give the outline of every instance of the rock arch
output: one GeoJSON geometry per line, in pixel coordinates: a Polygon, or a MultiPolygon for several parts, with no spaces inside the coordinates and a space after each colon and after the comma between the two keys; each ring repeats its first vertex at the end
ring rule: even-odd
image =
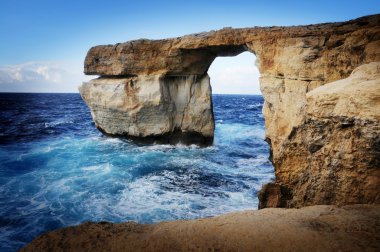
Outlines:
{"type": "MultiPolygon", "coordinates": [[[[99,78],[83,84],[80,88],[81,95],[91,109],[96,126],[105,133],[113,135],[121,135],[142,140],[153,140],[173,143],[183,141],[208,145],[212,143],[214,128],[210,85],[207,70],[216,56],[232,56],[248,50],[254,53],[258,61],[258,67],[261,74],[260,83],[265,102],[263,111],[267,130],[266,135],[272,150],[272,159],[276,172],[276,185],[270,191],[276,193],[274,204],[268,195],[262,198],[263,206],[298,206],[314,204],[368,203],[379,202],[380,181],[377,140],[369,135],[367,141],[373,143],[374,149],[370,153],[359,150],[362,146],[350,156],[350,162],[341,157],[334,161],[328,162],[324,159],[331,157],[330,149],[322,149],[328,144],[307,135],[309,131],[318,134],[318,127],[329,127],[333,128],[344,123],[347,117],[317,118],[310,124],[310,113],[307,109],[307,94],[314,89],[327,83],[346,78],[358,67],[364,64],[380,60],[380,15],[373,15],[346,22],[290,27],[259,27],[239,29],[225,28],[221,30],[194,34],[170,39],[156,40],[142,39],[114,45],[95,46],[89,50],[84,63],[85,74],[101,75],[99,78]],[[348,175],[347,170],[352,168],[353,160],[359,160],[357,164],[365,170],[354,172],[348,175]],[[312,162],[314,156],[320,149],[326,152],[312,162]],[[353,192],[349,190],[350,183],[357,186],[353,192]],[[371,183],[363,183],[368,176],[372,178],[371,183]],[[364,160],[359,155],[363,155],[368,158],[364,160]],[[313,130],[304,130],[309,126],[313,130]]],[[[348,118],[360,124],[366,121],[369,131],[377,132],[376,124],[378,119],[348,118]]]]}

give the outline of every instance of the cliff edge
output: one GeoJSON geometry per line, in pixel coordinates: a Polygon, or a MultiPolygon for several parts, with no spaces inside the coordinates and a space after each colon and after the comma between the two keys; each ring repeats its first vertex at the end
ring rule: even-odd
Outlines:
{"type": "Polygon", "coordinates": [[[45,234],[39,237],[21,251],[122,251],[248,251],[366,251],[380,251],[380,206],[362,205],[352,205],[340,208],[333,206],[315,206],[298,209],[265,209],[257,211],[249,211],[233,213],[211,218],[193,220],[166,222],[150,225],[142,225],[131,222],[118,224],[106,223],[85,223],[78,226],[61,229],[45,234]]]}
{"type": "Polygon", "coordinates": [[[306,94],[306,100],[303,110],[303,122],[294,128],[283,142],[273,159],[275,166],[276,183],[264,186],[260,194],[260,208],[269,207],[298,207],[308,205],[329,204],[380,203],[380,62],[373,62],[356,68],[349,77],[338,81],[326,84],[311,91],[306,94]]]}
{"type": "Polygon", "coordinates": [[[97,46],[90,49],[85,60],[85,73],[99,75],[100,77],[82,85],[79,91],[90,108],[96,125],[105,134],[172,143],[186,141],[208,145],[212,143],[214,127],[210,82],[206,70],[217,56],[234,56],[246,50],[256,54],[261,75],[260,83],[265,102],[264,107],[267,140],[271,147],[271,157],[275,170],[275,181],[263,186],[259,196],[261,210],[229,214],[207,219],[167,222],[150,225],[141,225],[134,223],[113,224],[109,223],[85,223],[76,227],[69,227],[47,233],[37,238],[21,251],[269,251],[380,251],[380,246],[380,80],[380,14],[345,22],[291,27],[260,27],[241,29],[226,29],[163,40],[138,40],[115,45],[97,46]],[[286,207],[295,209],[276,209],[271,207],[286,207]]]}

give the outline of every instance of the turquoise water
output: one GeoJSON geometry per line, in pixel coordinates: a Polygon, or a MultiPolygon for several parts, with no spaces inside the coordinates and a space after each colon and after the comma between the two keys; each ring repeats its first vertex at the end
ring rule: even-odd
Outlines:
{"type": "Polygon", "coordinates": [[[264,124],[262,112],[263,97],[257,96],[213,95],[213,99],[216,124],[214,145],[205,149],[196,146],[168,145],[138,145],[127,140],[103,136],[94,126],[88,109],[78,94],[0,94],[0,251],[15,251],[41,233],[61,227],[78,224],[85,221],[104,221],[121,222],[130,220],[142,223],[151,223],[165,220],[190,219],[216,215],[233,211],[257,208],[258,202],[256,195],[262,184],[267,182],[273,178],[273,168],[268,160],[269,148],[264,141],[264,124]]]}

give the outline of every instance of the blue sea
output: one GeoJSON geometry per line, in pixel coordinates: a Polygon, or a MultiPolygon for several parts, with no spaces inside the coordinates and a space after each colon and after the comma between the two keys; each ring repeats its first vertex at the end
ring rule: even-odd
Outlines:
{"type": "Polygon", "coordinates": [[[265,132],[262,112],[263,96],[231,95],[213,95],[213,101],[216,124],[214,145],[206,148],[178,145],[143,145],[134,143],[128,140],[108,137],[101,134],[95,127],[88,108],[78,94],[11,94],[1,93],[0,98],[0,251],[16,251],[40,234],[57,228],[79,224],[85,221],[107,221],[114,222],[135,221],[141,223],[150,223],[169,220],[190,219],[212,216],[230,212],[257,208],[258,204],[257,193],[262,184],[274,178],[273,168],[269,160],[269,147],[264,140],[265,132]]]}

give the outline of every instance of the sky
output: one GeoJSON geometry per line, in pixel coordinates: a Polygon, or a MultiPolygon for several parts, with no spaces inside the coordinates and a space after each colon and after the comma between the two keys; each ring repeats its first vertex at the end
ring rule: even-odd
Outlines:
{"type": "MultiPolygon", "coordinates": [[[[241,27],[284,25],[300,25],[326,22],[343,21],[367,15],[380,13],[380,0],[311,1],[263,0],[238,1],[213,0],[159,1],[138,0],[138,1],[98,0],[0,0],[0,92],[78,92],[78,87],[81,83],[95,77],[83,75],[83,62],[88,49],[95,45],[116,43],[141,38],[156,39],[179,36],[191,33],[220,29],[224,27],[242,28],[241,27]]],[[[209,72],[214,93],[233,93],[254,94],[259,93],[258,72],[254,65],[255,57],[247,52],[234,57],[217,58],[211,66],[209,72]]]]}

